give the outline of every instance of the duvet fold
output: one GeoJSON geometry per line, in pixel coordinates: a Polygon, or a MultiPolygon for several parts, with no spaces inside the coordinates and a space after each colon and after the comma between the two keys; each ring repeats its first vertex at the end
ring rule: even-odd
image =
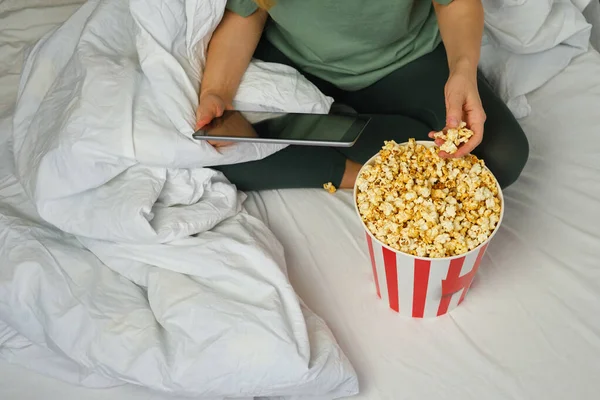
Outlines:
{"type": "MultiPolygon", "coordinates": [[[[243,210],[244,195],[210,166],[256,160],[281,149],[280,145],[240,144],[221,151],[191,138],[207,42],[223,14],[226,0],[90,0],[58,28],[42,38],[27,54],[13,121],[12,154],[3,146],[3,159],[10,158],[16,177],[3,188],[0,233],[3,244],[0,254],[0,319],[5,325],[3,356],[10,358],[7,343],[40,358],[35,363],[21,357],[22,364],[67,381],[97,388],[130,383],[169,393],[204,398],[244,398],[278,396],[286,398],[336,398],[357,393],[356,373],[322,320],[303,305],[287,279],[283,249],[266,225],[243,210]]],[[[291,68],[254,61],[245,76],[236,103],[247,111],[274,110],[325,113],[333,102],[291,68]]]]}

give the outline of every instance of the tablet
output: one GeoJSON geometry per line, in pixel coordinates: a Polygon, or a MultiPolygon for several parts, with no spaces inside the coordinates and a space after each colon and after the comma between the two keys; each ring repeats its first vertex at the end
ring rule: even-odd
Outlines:
{"type": "Polygon", "coordinates": [[[256,112],[226,111],[222,117],[214,119],[211,123],[193,134],[193,138],[197,140],[223,141],[230,142],[252,142],[315,146],[342,147],[350,147],[354,144],[369,122],[371,118],[352,114],[314,114],[292,113],[256,112]]]}

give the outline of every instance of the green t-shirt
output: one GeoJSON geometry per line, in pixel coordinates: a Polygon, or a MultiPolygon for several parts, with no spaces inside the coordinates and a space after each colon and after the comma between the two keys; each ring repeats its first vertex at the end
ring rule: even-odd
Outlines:
{"type": "MultiPolygon", "coordinates": [[[[265,32],[267,39],[297,65],[301,70],[328,81],[345,90],[358,90],[372,84],[398,68],[434,50],[441,41],[436,18],[431,0],[277,0],[275,6],[269,10],[272,22],[265,32]]],[[[253,0],[228,0],[226,8],[243,16],[249,16],[258,9],[253,0]]],[[[435,0],[441,4],[448,4],[453,0],[435,0]]]]}

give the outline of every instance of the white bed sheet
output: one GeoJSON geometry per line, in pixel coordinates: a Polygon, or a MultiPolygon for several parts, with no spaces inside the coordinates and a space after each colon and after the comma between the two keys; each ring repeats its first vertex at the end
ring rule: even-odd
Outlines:
{"type": "Polygon", "coordinates": [[[520,180],[505,192],[506,212],[502,227],[488,249],[472,288],[463,304],[447,316],[432,320],[400,319],[376,298],[364,236],[352,205],[352,195],[347,192],[330,195],[324,191],[278,191],[253,194],[249,206],[254,214],[261,215],[284,245],[291,280],[296,290],[312,309],[326,320],[356,369],[361,383],[361,393],[356,400],[443,399],[569,399],[590,400],[600,396],[600,232],[600,56],[594,49],[576,59],[565,71],[528,97],[533,113],[521,122],[530,140],[531,156],[520,180]]]}
{"type": "MultiPolygon", "coordinates": [[[[446,317],[423,321],[399,319],[376,298],[360,225],[353,212],[350,193],[331,195],[319,190],[277,191],[251,195],[246,207],[266,221],[286,247],[290,278],[299,294],[315,312],[325,318],[360,375],[362,392],[356,399],[382,400],[417,399],[596,399],[600,390],[600,276],[600,249],[595,247],[600,239],[600,140],[600,55],[592,51],[576,59],[568,69],[528,97],[533,113],[522,122],[531,142],[531,158],[520,181],[506,192],[507,214],[502,228],[487,253],[473,287],[463,305],[446,317]]],[[[5,0],[0,3],[0,22],[12,18],[13,27],[0,38],[0,55],[0,122],[10,114],[20,70],[20,50],[73,12],[77,0],[27,0],[32,8],[13,15],[5,11],[23,0],[5,0]],[[43,21],[28,27],[25,21],[43,21]],[[24,23],[14,24],[16,16],[24,23]]],[[[73,387],[0,361],[0,399],[13,400],[38,399],[85,400],[111,397],[116,400],[173,398],[131,386],[99,391],[73,387]]]]}

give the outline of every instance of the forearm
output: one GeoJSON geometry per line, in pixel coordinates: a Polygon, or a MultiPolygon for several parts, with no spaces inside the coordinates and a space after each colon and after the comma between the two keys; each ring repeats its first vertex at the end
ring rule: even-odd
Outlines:
{"type": "Polygon", "coordinates": [[[207,94],[215,94],[221,97],[227,104],[231,104],[241,81],[259,41],[267,19],[267,13],[261,10],[245,18],[231,12],[227,11],[212,37],[208,47],[206,64],[203,78],[201,83],[200,98],[207,94]]]}
{"type": "Polygon", "coordinates": [[[433,2],[438,21],[440,31],[442,38],[448,57],[448,63],[451,72],[457,69],[461,69],[465,68],[476,72],[480,56],[480,52],[484,23],[484,15],[481,0],[455,0],[447,5],[443,5],[433,2]]]}

